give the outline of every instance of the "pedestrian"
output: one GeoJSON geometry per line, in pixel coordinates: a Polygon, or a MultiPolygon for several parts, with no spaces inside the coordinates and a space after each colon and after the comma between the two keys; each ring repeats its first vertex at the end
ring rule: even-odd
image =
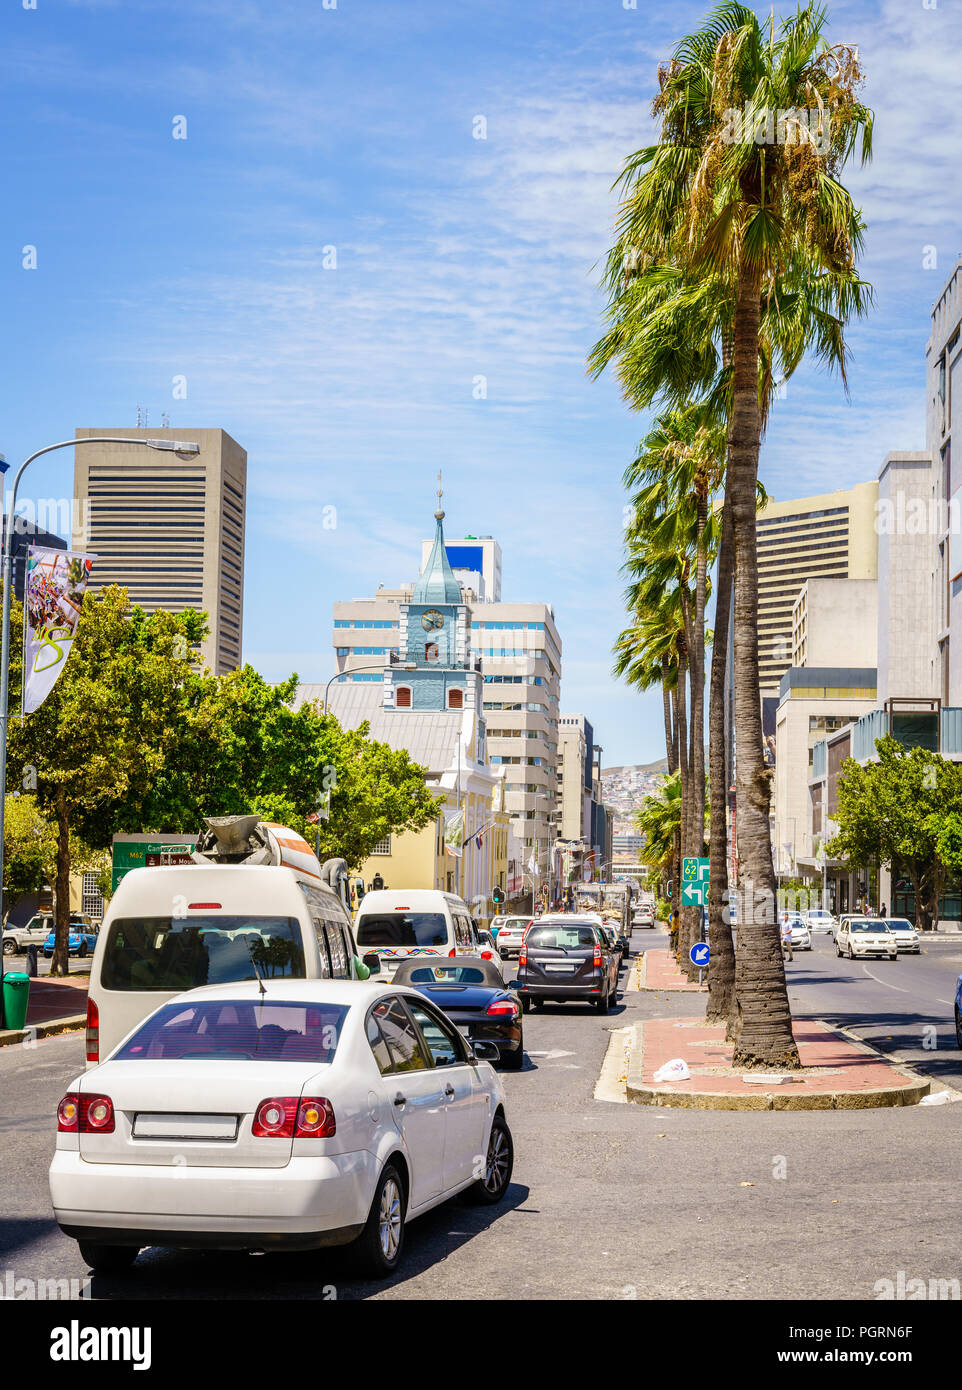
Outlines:
{"type": "Polygon", "coordinates": [[[885,918],[887,917],[887,907],[885,903],[882,903],[880,909],[880,917],[885,918]]]}
{"type": "Polygon", "coordinates": [[[780,927],[780,931],[783,959],[793,962],[792,941],[792,934],[791,927],[787,913],[783,915],[780,927]]]}

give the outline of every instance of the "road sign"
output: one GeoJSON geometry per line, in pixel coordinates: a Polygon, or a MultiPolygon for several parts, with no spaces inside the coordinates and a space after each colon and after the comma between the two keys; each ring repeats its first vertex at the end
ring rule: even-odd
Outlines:
{"type": "Polygon", "coordinates": [[[683,906],[704,906],[707,901],[707,883],[683,882],[681,901],[683,906]]]}
{"type": "Polygon", "coordinates": [[[685,882],[707,883],[709,876],[709,859],[704,857],[684,857],[683,862],[683,870],[682,877],[685,882]]]}
{"type": "Polygon", "coordinates": [[[703,942],[693,944],[689,952],[690,959],[693,964],[701,969],[705,968],[709,965],[710,952],[708,943],[703,942]]]}

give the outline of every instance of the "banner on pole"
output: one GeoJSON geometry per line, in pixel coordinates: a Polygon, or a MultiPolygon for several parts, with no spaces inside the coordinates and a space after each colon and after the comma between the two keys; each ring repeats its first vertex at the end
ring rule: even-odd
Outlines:
{"type": "Polygon", "coordinates": [[[446,817],[444,829],[444,845],[445,853],[453,857],[461,857],[463,845],[464,815],[463,809],[446,817]]]}
{"type": "Polygon", "coordinates": [[[25,715],[36,711],[53,688],[66,663],[74,640],[94,555],[74,553],[30,545],[28,549],[24,597],[25,619],[22,710],[25,715]]]}

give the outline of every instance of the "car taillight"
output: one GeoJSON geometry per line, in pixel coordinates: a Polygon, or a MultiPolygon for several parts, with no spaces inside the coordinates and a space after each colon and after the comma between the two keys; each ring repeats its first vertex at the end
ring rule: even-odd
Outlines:
{"type": "Polygon", "coordinates": [[[266,1099],[259,1104],[255,1113],[252,1128],[252,1137],[271,1137],[292,1138],[299,1105],[299,1097],[276,1097],[266,1099]]]}
{"type": "Polygon", "coordinates": [[[77,1132],[79,1124],[79,1096],[75,1093],[67,1093],[59,1104],[57,1115],[58,1125],[58,1132],[77,1132]]]}
{"type": "Polygon", "coordinates": [[[518,1007],[513,1001],[507,1000],[502,1001],[492,1001],[485,1012],[489,1016],[498,1016],[515,1017],[518,1012],[518,1007]]]}
{"type": "Polygon", "coordinates": [[[319,1097],[306,1097],[301,1100],[298,1108],[296,1125],[294,1133],[294,1138],[323,1138],[332,1137],[336,1131],[336,1121],[332,1105],[328,1099],[319,1097]]]}
{"type": "Polygon", "coordinates": [[[87,1062],[99,1062],[99,1014],[98,1007],[94,1001],[88,998],[86,1020],[85,1045],[85,1054],[87,1062]]]}
{"type": "Polygon", "coordinates": [[[110,1097],[97,1095],[89,1096],[76,1093],[68,1093],[61,1101],[57,1111],[58,1132],[77,1133],[110,1133],[114,1131],[115,1125],[114,1109],[110,1097]]]}
{"type": "Polygon", "coordinates": [[[447,953],[449,958],[451,957],[455,957],[457,953],[457,947],[453,948],[447,953]]]}
{"type": "Polygon", "coordinates": [[[85,1133],[108,1133],[114,1131],[114,1111],[111,1098],[103,1096],[80,1096],[80,1132],[85,1133]]]}
{"type": "Polygon", "coordinates": [[[602,954],[600,946],[596,944],[594,948],[592,963],[593,968],[600,968],[602,965],[602,954]]]}
{"type": "Polygon", "coordinates": [[[487,960],[492,960],[494,955],[489,951],[482,951],[480,958],[487,960]]]}
{"type": "Polygon", "coordinates": [[[523,944],[519,951],[519,956],[518,961],[519,965],[519,969],[526,967],[527,959],[527,952],[525,947],[523,944]]]}

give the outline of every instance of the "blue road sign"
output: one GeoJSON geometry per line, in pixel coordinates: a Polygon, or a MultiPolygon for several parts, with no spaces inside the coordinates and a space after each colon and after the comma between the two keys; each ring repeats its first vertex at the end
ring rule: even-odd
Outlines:
{"type": "Polygon", "coordinates": [[[695,966],[702,968],[707,967],[709,963],[710,952],[708,943],[702,942],[693,944],[689,952],[690,959],[695,966]]]}

